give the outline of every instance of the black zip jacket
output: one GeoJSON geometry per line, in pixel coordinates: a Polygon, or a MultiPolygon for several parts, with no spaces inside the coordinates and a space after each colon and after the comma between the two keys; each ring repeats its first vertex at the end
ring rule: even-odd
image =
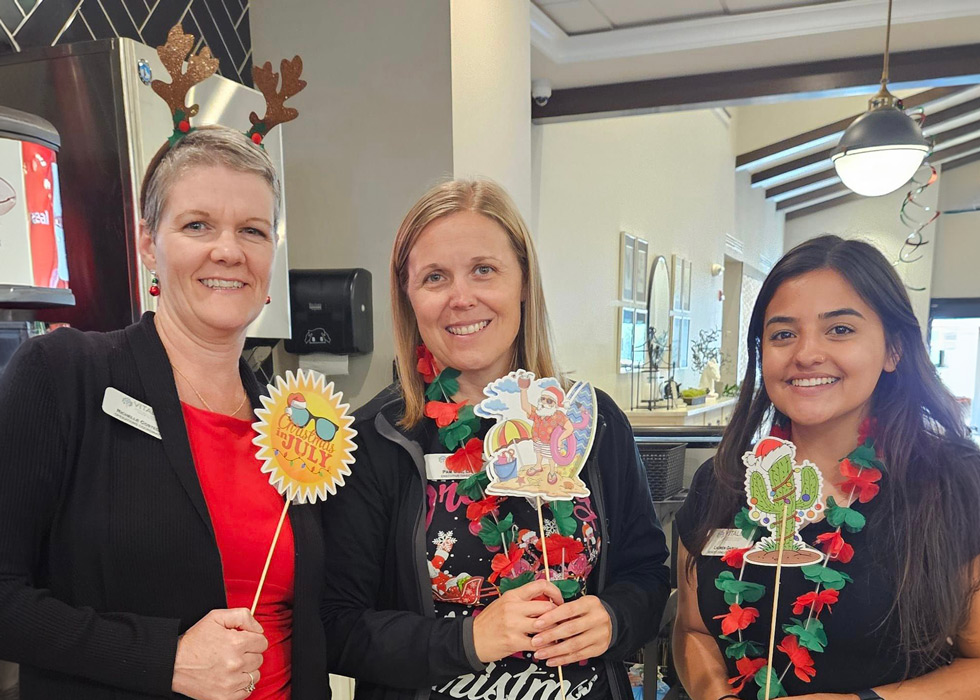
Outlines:
{"type": "MultiPolygon", "coordinates": [[[[404,408],[397,387],[392,385],[355,413],[356,461],[344,487],[323,505],[323,519],[327,544],[325,598],[321,609],[327,637],[327,661],[330,672],[356,678],[356,700],[427,699],[432,686],[484,668],[473,648],[472,617],[436,618],[426,563],[425,473],[420,431],[406,431],[396,426],[404,408]]],[[[666,541],[656,516],[629,422],[609,396],[598,391],[598,434],[581,478],[589,485],[601,530],[602,546],[599,563],[589,587],[613,614],[613,641],[603,656],[613,699],[625,700],[631,696],[622,660],[656,635],[669,591],[666,541]]]]}

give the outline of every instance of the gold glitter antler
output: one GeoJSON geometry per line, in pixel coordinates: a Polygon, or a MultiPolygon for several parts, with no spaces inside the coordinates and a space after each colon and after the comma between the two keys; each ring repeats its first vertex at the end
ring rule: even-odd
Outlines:
{"type": "Polygon", "coordinates": [[[267,105],[265,116],[260,119],[255,112],[250,113],[249,118],[253,126],[246,134],[258,144],[271,129],[278,125],[295,119],[299,112],[294,108],[284,106],[284,101],[296,95],[306,87],[307,82],[299,78],[302,72],[302,59],[296,55],[291,61],[285,59],[281,60],[282,89],[278,90],[280,74],[273,72],[271,63],[267,62],[262,66],[253,66],[253,79],[255,84],[265,97],[267,105]]]}
{"type": "Polygon", "coordinates": [[[212,57],[210,50],[206,45],[197,55],[192,55],[194,36],[183,33],[180,23],[170,29],[166,43],[157,48],[157,53],[172,79],[170,83],[155,79],[151,85],[152,89],[167,102],[172,112],[175,130],[174,136],[178,138],[190,130],[189,119],[197,114],[200,105],[185,106],[186,96],[191,87],[203,81],[215,73],[219,64],[218,60],[212,57]],[[187,71],[183,71],[184,59],[188,59],[187,71]]]}

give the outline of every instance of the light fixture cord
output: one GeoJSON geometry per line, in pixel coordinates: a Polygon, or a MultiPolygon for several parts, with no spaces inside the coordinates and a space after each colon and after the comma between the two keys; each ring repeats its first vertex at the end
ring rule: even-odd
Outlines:
{"type": "Polygon", "coordinates": [[[883,67],[881,82],[882,87],[884,88],[888,81],[889,73],[889,61],[890,39],[890,35],[892,12],[892,0],[888,0],[888,10],[886,28],[886,38],[884,54],[883,67]]]}

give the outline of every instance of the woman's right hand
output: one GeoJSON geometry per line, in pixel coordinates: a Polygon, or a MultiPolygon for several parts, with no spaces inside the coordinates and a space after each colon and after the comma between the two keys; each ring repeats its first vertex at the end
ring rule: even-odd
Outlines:
{"type": "Polygon", "coordinates": [[[260,675],[258,670],[262,663],[262,653],[269,647],[262,628],[246,608],[213,610],[189,629],[178,641],[172,687],[173,691],[198,700],[241,700],[250,694],[249,684],[258,682],[260,675]]]}
{"type": "Polygon", "coordinates": [[[499,660],[518,652],[532,651],[531,637],[536,631],[533,626],[537,617],[550,611],[562,603],[562,594],[555,585],[544,580],[537,580],[506,592],[488,606],[474,618],[473,627],[474,643],[477,657],[485,663],[499,660]]]}

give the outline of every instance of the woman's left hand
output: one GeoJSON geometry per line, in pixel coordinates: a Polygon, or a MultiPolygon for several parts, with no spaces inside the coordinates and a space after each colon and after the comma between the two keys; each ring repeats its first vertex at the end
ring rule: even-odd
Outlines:
{"type": "Polygon", "coordinates": [[[587,595],[573,601],[564,603],[553,610],[540,616],[534,624],[535,629],[541,630],[532,637],[532,644],[535,648],[535,658],[547,661],[547,665],[551,667],[570,664],[599,656],[605,652],[611,644],[612,622],[607,611],[599,599],[592,595],[587,595]]]}

